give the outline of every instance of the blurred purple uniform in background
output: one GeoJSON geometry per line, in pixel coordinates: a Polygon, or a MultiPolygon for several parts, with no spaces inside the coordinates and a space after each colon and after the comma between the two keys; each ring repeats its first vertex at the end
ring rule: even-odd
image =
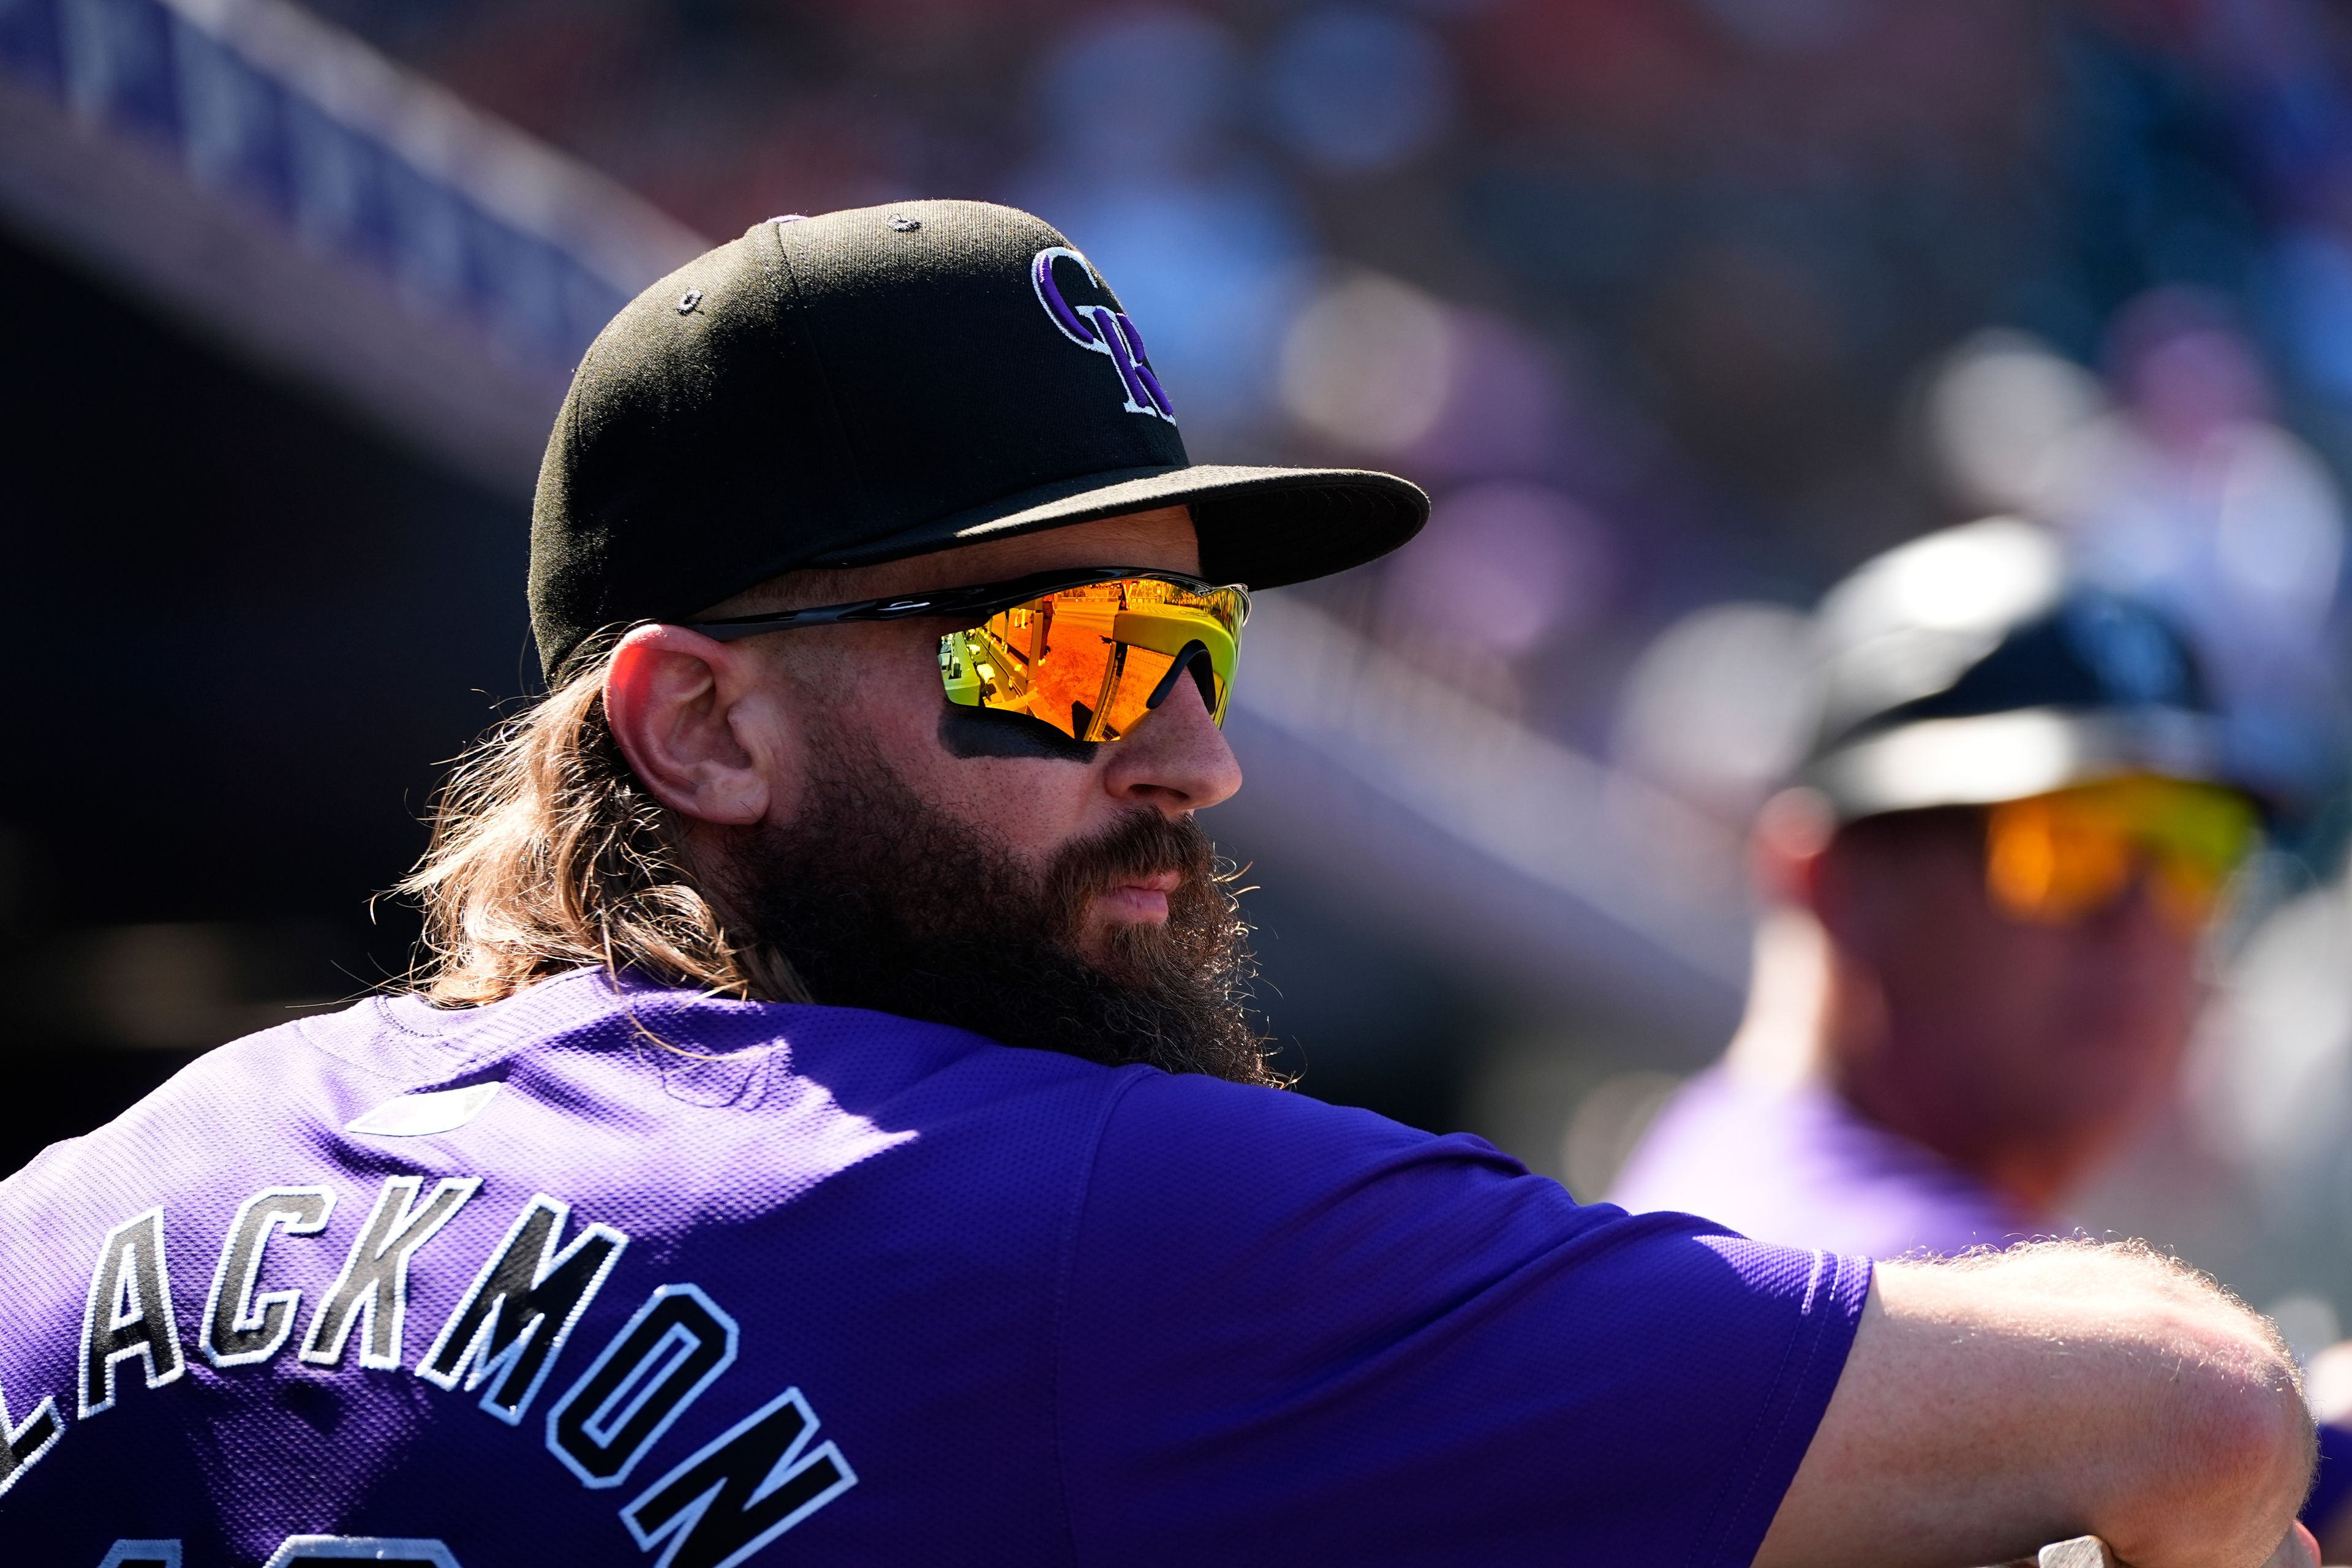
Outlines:
{"type": "Polygon", "coordinates": [[[1874,1125],[1817,1080],[1784,1085],[1755,1081],[1719,1066],[1685,1085],[1664,1109],[1611,1190],[1610,1200],[1633,1211],[1701,1212],[1759,1239],[1883,1258],[1918,1250],[1950,1255],[1981,1244],[1999,1247],[2047,1231],[1979,1179],[1912,1141],[1874,1125]]]}

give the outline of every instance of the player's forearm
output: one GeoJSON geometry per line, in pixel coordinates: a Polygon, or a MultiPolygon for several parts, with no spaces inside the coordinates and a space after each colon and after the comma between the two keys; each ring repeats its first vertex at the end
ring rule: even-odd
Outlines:
{"type": "Polygon", "coordinates": [[[1831,1408],[1758,1561],[1760,1565],[2000,1562],[2050,1540],[2096,1531],[2137,1568],[2251,1568],[2265,1560],[2286,1531],[2309,1474],[2310,1434],[2291,1362],[2263,1321],[2171,1262],[2125,1249],[2074,1246],[2034,1248],[1954,1265],[1885,1265],[1831,1408]]]}
{"type": "Polygon", "coordinates": [[[2005,1281],[2025,1290],[2032,1321],[2006,1326],[2025,1329],[2022,1374],[2040,1389],[2040,1436],[2025,1437],[2020,1458],[2048,1478],[2048,1502],[2066,1509],[2137,1568],[2266,1563],[2288,1530],[2309,1482],[2313,1456],[2312,1428],[2291,1358],[2267,1322],[2168,1259],[2086,1249],[2054,1249],[2018,1257],[2005,1281]]]}
{"type": "Polygon", "coordinates": [[[2093,1518],[2093,1525],[2118,1543],[2123,1560],[2149,1568],[2236,1563],[2305,1562],[2304,1556],[2273,1557],[2294,1526],[2296,1508],[2308,1484],[2310,1468],[2308,1440],[2288,1422],[2284,1401],[2265,1411],[2260,1399],[2231,1400],[2226,1392],[2221,1399],[2208,1401],[2202,1434],[2189,1445],[2192,1458],[2148,1464],[2134,1483],[2120,1490],[2093,1518]]]}

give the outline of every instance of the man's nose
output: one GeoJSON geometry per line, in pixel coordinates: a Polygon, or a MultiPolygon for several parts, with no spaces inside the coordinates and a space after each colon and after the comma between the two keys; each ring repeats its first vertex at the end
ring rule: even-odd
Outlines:
{"type": "Polygon", "coordinates": [[[1157,706],[1122,739],[1110,745],[1104,784],[1113,796],[1123,803],[1150,805],[1172,816],[1218,804],[1233,795],[1242,784],[1241,769],[1222,731],[1213,720],[1197,681],[1180,678],[1157,706]]]}

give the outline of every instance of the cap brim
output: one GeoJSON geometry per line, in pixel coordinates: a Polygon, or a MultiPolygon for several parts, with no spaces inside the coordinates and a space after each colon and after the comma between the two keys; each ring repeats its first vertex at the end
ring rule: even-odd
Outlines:
{"type": "Polygon", "coordinates": [[[1844,817],[1939,806],[1991,805],[2124,774],[2147,773],[2202,782],[2234,784],[2224,770],[2217,730],[2209,716],[2182,709],[2152,708],[2129,711],[2088,712],[2046,708],[1912,722],[1841,746],[1805,768],[1802,782],[1822,792],[1844,817]]]}
{"type": "Polygon", "coordinates": [[[1412,539],[1428,519],[1430,500],[1417,486],[1393,475],[1366,470],[1192,465],[1109,470],[1039,485],[860,546],[815,564],[860,565],[1157,508],[1187,505],[1192,510],[1205,578],[1265,589],[1323,576],[1377,559],[1412,539]]]}

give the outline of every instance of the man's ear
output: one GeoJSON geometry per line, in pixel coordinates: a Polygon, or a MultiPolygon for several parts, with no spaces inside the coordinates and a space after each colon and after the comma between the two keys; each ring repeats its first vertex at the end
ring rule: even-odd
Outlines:
{"type": "Polygon", "coordinates": [[[797,804],[802,754],[795,728],[772,677],[755,656],[679,626],[646,625],[630,631],[616,647],[604,679],[604,699],[607,721],[618,746],[639,780],[663,805],[688,818],[719,826],[744,826],[764,819],[774,810],[788,816],[797,804]]]}
{"type": "Polygon", "coordinates": [[[1750,836],[1748,858],[1751,885],[1759,903],[1769,906],[1792,906],[1820,917],[1825,858],[1837,826],[1833,807],[1816,790],[1792,787],[1775,795],[1759,812],[1750,836]]]}

